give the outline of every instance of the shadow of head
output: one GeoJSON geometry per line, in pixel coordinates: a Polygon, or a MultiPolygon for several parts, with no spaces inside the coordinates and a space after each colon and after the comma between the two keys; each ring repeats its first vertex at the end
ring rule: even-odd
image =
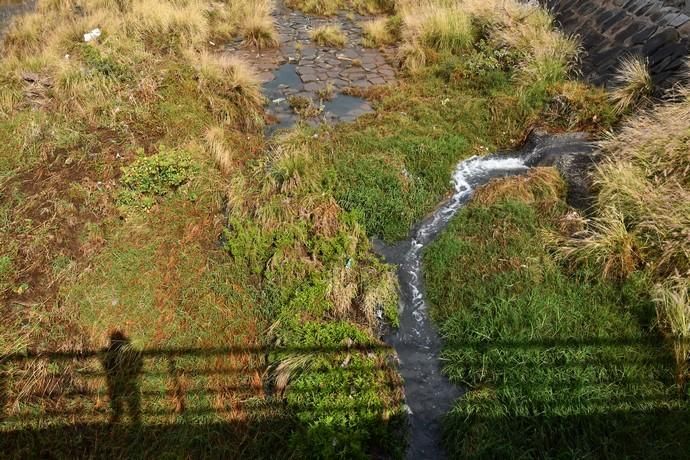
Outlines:
{"type": "Polygon", "coordinates": [[[108,349],[109,350],[115,350],[120,349],[127,345],[131,343],[130,339],[126,337],[124,333],[119,330],[115,330],[111,332],[109,339],[110,343],[108,349]]]}

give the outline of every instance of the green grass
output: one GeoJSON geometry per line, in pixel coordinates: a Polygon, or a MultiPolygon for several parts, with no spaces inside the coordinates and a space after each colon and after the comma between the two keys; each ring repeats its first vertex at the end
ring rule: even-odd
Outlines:
{"type": "MultiPolygon", "coordinates": [[[[475,51],[472,60],[443,55],[437,63],[411,79],[400,83],[401,87],[382,91],[377,100],[377,115],[336,130],[323,147],[332,169],[325,177],[340,205],[347,210],[356,210],[363,214],[362,221],[368,233],[390,242],[405,238],[413,224],[432,209],[448,191],[451,172],[458,161],[471,156],[511,147],[518,143],[526,129],[535,124],[554,96],[560,93],[557,86],[539,82],[524,87],[515,81],[512,57],[502,52],[496,57],[493,50],[484,44],[475,51]]],[[[591,126],[591,118],[597,116],[606,126],[612,119],[601,115],[608,107],[602,104],[597,112],[580,118],[583,108],[573,106],[566,114],[575,118],[577,127],[591,126]]],[[[554,126],[561,123],[563,116],[552,117],[554,126]]]]}
{"type": "MultiPolygon", "coordinates": [[[[402,456],[403,413],[399,377],[378,337],[379,315],[397,323],[397,295],[394,271],[372,255],[369,236],[397,241],[448,193],[450,174],[457,160],[515,144],[559,93],[561,75],[520,79],[516,52],[496,43],[477,42],[472,24],[463,36],[454,36],[446,23],[436,23],[443,33],[427,35],[426,66],[394,86],[370,91],[376,113],[345,127],[299,128],[268,143],[263,138],[263,96],[253,71],[236,59],[209,54],[208,40],[242,34],[236,9],[248,2],[234,1],[213,5],[213,14],[203,15],[205,1],[176,3],[144,0],[91,5],[75,22],[70,4],[45,6],[10,34],[0,74],[5,89],[0,96],[0,176],[4,181],[0,205],[0,289],[10,305],[3,313],[0,352],[57,351],[84,353],[3,362],[0,412],[3,418],[1,449],[22,458],[49,449],[57,457],[84,455],[113,457],[162,456],[255,457],[275,456],[360,458],[380,455],[402,456]],[[141,426],[109,428],[110,411],[101,353],[115,329],[126,334],[144,361],[135,385],[142,391],[141,426]],[[105,33],[97,42],[83,45],[80,33],[98,19],[105,33]],[[28,70],[53,83],[29,88],[20,75],[28,70]],[[41,41],[34,29],[39,22],[48,35],[41,41]]],[[[389,11],[394,4],[387,0],[361,0],[351,5],[364,10],[389,11]]],[[[327,13],[345,2],[295,1],[295,5],[327,13]]]]}
{"type": "Polygon", "coordinates": [[[531,204],[506,197],[485,205],[474,204],[460,212],[440,238],[429,248],[424,260],[428,296],[435,320],[439,323],[444,341],[445,372],[453,382],[470,388],[468,394],[459,399],[445,421],[446,444],[452,455],[463,458],[519,457],[524,458],[626,458],[630,456],[680,458],[686,455],[689,407],[674,384],[672,354],[652,327],[655,319],[649,281],[642,276],[632,277],[622,284],[594,281],[583,272],[565,273],[544,248],[542,231],[554,228],[564,209],[563,203],[541,200],[531,204]]]}

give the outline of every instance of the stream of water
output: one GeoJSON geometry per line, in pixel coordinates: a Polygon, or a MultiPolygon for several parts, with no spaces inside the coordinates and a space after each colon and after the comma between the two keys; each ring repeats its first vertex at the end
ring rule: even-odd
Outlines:
{"type": "Polygon", "coordinates": [[[441,372],[442,364],[439,358],[441,339],[429,316],[428,306],[425,300],[422,267],[423,249],[433,241],[471,196],[474,189],[493,178],[522,173],[528,169],[522,159],[517,157],[476,157],[460,162],[453,175],[454,193],[450,199],[422,222],[413,233],[412,239],[394,246],[387,246],[375,242],[376,249],[388,262],[397,264],[400,289],[400,328],[387,338],[387,342],[395,348],[400,362],[399,367],[404,383],[410,426],[409,446],[407,456],[411,459],[422,459],[443,458],[441,443],[441,419],[451,408],[455,400],[462,395],[462,389],[452,384],[441,372]]]}
{"type": "Polygon", "coordinates": [[[538,165],[549,166],[562,163],[572,169],[573,158],[589,157],[592,149],[583,133],[573,133],[554,136],[542,135],[532,136],[523,148],[508,155],[492,155],[484,157],[473,157],[458,164],[452,177],[453,195],[416,227],[408,240],[390,247],[374,240],[374,248],[388,262],[397,265],[400,290],[400,327],[385,339],[395,349],[399,360],[399,370],[404,380],[405,396],[410,426],[409,444],[407,454],[408,459],[435,459],[444,458],[441,439],[442,435],[441,421],[443,417],[452,407],[456,399],[462,395],[463,389],[451,383],[442,373],[442,364],[440,356],[442,345],[440,336],[429,315],[429,310],[424,295],[424,283],[422,267],[423,251],[441,232],[455,215],[470,199],[474,190],[494,178],[521,174],[538,165]]]}

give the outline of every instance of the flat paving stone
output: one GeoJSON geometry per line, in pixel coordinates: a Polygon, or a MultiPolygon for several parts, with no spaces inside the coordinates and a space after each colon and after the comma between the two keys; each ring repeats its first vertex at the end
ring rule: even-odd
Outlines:
{"type": "Polygon", "coordinates": [[[225,52],[240,57],[254,67],[264,85],[264,91],[269,102],[267,108],[268,119],[278,123],[267,130],[288,127],[299,120],[287,101],[288,97],[298,95],[311,99],[315,107],[327,106],[320,116],[304,120],[309,123],[351,121],[361,115],[373,111],[370,103],[363,99],[342,94],[347,88],[354,87],[363,89],[376,85],[390,84],[396,82],[395,57],[398,49],[392,46],[379,49],[363,48],[361,23],[373,17],[355,15],[352,21],[344,11],[330,18],[312,16],[288,9],[281,0],[277,0],[273,16],[278,35],[279,48],[258,51],[244,46],[241,40],[235,40],[225,47],[225,52]],[[317,27],[331,24],[339,26],[348,38],[344,48],[319,47],[310,40],[310,33],[317,27]],[[320,101],[319,91],[325,88],[328,83],[335,89],[332,100],[320,101]]]}

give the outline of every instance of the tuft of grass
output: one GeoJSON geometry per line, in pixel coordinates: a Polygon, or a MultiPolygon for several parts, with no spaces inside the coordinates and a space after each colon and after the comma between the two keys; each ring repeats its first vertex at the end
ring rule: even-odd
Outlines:
{"type": "Polygon", "coordinates": [[[228,174],[231,170],[236,159],[235,153],[225,140],[226,132],[220,127],[212,127],[207,130],[205,136],[206,146],[219,170],[224,174],[228,174]]]}
{"type": "Polygon", "coordinates": [[[260,50],[267,48],[273,48],[277,47],[279,43],[276,29],[271,14],[273,6],[270,0],[253,0],[244,8],[245,13],[243,18],[241,19],[240,26],[245,43],[254,47],[260,50]]]}
{"type": "Polygon", "coordinates": [[[621,60],[620,65],[614,77],[614,83],[610,96],[615,105],[616,110],[620,113],[626,112],[641,104],[648,97],[652,95],[654,88],[647,61],[640,57],[631,56],[621,60]]]}
{"type": "Polygon", "coordinates": [[[338,10],[344,6],[344,2],[341,0],[286,0],[286,5],[291,8],[297,9],[306,13],[327,16],[334,15],[338,10]]]}
{"type": "Polygon", "coordinates": [[[532,170],[526,175],[508,179],[499,179],[493,180],[478,190],[472,201],[485,206],[508,199],[508,198],[530,204],[539,202],[543,205],[550,203],[560,202],[565,192],[565,184],[558,171],[553,168],[546,168],[540,167],[532,170]]]}
{"type": "Polygon", "coordinates": [[[460,53],[469,49],[477,38],[477,32],[472,22],[471,16],[457,3],[444,4],[432,1],[405,3],[401,8],[404,25],[404,33],[408,42],[417,43],[439,52],[460,53]]]}
{"type": "Polygon", "coordinates": [[[320,46],[341,48],[346,45],[347,38],[341,29],[338,25],[325,25],[316,28],[310,32],[311,39],[320,46]]]}
{"type": "Polygon", "coordinates": [[[614,208],[609,208],[590,221],[587,229],[575,237],[562,241],[558,248],[559,252],[564,259],[572,259],[578,263],[585,264],[591,263],[600,268],[602,276],[606,279],[613,280],[625,279],[640,267],[643,259],[642,252],[643,245],[639,240],[637,235],[629,230],[625,223],[623,215],[614,208]]]}
{"type": "Polygon", "coordinates": [[[192,58],[197,70],[199,91],[204,95],[211,110],[216,116],[220,122],[243,125],[244,130],[256,130],[261,127],[263,123],[262,118],[264,97],[262,93],[259,78],[255,73],[243,60],[227,55],[217,55],[206,53],[192,53],[192,58]]]}
{"type": "Polygon", "coordinates": [[[656,306],[658,326],[669,337],[673,347],[676,364],[676,381],[681,393],[684,394],[690,379],[690,283],[687,278],[674,276],[657,285],[654,291],[654,299],[656,306]]]}
{"type": "Polygon", "coordinates": [[[391,31],[389,25],[389,18],[378,18],[362,23],[363,36],[362,41],[363,46],[371,48],[380,47],[393,44],[396,40],[395,36],[391,31]]]}

